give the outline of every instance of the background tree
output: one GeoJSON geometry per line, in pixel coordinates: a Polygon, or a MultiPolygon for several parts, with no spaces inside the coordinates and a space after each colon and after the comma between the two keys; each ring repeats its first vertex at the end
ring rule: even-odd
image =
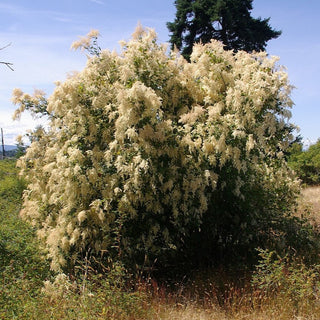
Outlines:
{"type": "Polygon", "coordinates": [[[250,14],[252,7],[252,0],[175,0],[175,5],[177,10],[174,22],[167,23],[168,28],[171,33],[170,41],[173,49],[175,45],[182,53],[185,58],[189,58],[194,44],[199,42],[208,43],[212,38],[223,42],[226,49],[238,51],[243,50],[248,52],[265,50],[266,42],[271,39],[276,38],[281,34],[281,31],[277,31],[271,28],[269,24],[269,19],[253,18],[250,14]]]}
{"type": "Polygon", "coordinates": [[[303,183],[310,185],[320,185],[320,138],[316,143],[310,146],[307,150],[303,150],[303,146],[302,142],[297,142],[292,145],[289,150],[290,152],[288,159],[288,163],[291,168],[295,171],[303,183]]]}

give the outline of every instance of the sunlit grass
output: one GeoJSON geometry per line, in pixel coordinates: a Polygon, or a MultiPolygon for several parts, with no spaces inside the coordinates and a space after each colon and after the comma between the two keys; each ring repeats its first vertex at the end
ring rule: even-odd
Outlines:
{"type": "Polygon", "coordinates": [[[318,224],[320,224],[320,186],[309,186],[311,187],[306,187],[302,189],[302,197],[305,202],[309,207],[313,216],[318,224]]]}

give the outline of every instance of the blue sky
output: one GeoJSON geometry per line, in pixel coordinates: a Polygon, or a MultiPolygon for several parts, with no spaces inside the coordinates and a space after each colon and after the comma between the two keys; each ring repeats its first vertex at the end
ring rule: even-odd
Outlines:
{"type": "MultiPolygon", "coordinates": [[[[175,14],[174,0],[60,0],[0,0],[0,48],[11,42],[9,47],[0,51],[0,60],[14,63],[14,72],[0,64],[0,126],[4,131],[5,144],[15,144],[15,136],[33,128],[38,123],[25,113],[19,122],[10,121],[15,108],[10,101],[13,88],[17,87],[30,94],[35,89],[43,89],[49,96],[54,89],[54,81],[64,80],[68,72],[84,69],[86,58],[83,53],[70,50],[71,43],[87,33],[92,29],[98,29],[101,34],[99,43],[102,48],[119,49],[118,40],[129,39],[139,20],[145,26],[154,28],[158,34],[160,42],[167,42],[169,38],[166,22],[173,21],[175,14]]],[[[316,142],[320,135],[320,62],[319,58],[320,46],[320,22],[319,18],[320,0],[297,1],[287,0],[253,0],[253,17],[271,18],[270,23],[273,28],[282,31],[282,35],[268,43],[267,50],[270,55],[280,56],[280,64],[286,66],[290,81],[296,87],[292,95],[295,105],[292,111],[293,116],[291,121],[300,127],[300,133],[306,141],[316,142]]]]}

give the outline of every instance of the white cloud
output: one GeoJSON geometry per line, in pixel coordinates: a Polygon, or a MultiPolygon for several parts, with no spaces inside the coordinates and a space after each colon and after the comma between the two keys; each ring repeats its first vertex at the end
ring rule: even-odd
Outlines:
{"type": "Polygon", "coordinates": [[[65,17],[56,16],[58,17],[54,17],[54,20],[59,22],[68,23],[72,22],[72,19],[68,18],[63,18],[65,17]]]}
{"type": "Polygon", "coordinates": [[[64,80],[68,72],[75,70],[81,70],[84,68],[86,61],[85,55],[75,52],[69,50],[71,43],[74,39],[72,39],[67,36],[46,36],[26,34],[4,33],[0,33],[1,42],[0,47],[12,41],[12,46],[0,51],[0,60],[12,62],[14,67],[14,73],[8,69],[3,65],[0,65],[0,126],[4,129],[5,141],[6,144],[15,144],[15,137],[20,134],[24,134],[26,130],[35,128],[39,124],[43,124],[43,120],[34,120],[29,114],[23,114],[20,121],[12,121],[12,117],[15,107],[11,102],[12,90],[17,87],[28,93],[32,93],[34,89],[43,89],[49,96],[54,88],[54,82],[58,80],[64,80]]]}
{"type": "Polygon", "coordinates": [[[89,0],[89,1],[100,5],[104,5],[106,4],[102,1],[98,0],[89,0]]]}
{"type": "Polygon", "coordinates": [[[16,145],[16,137],[19,135],[24,135],[27,131],[35,128],[36,126],[41,125],[45,126],[47,122],[43,119],[33,119],[30,115],[26,113],[22,115],[20,120],[12,121],[12,115],[11,110],[1,110],[1,115],[0,126],[3,130],[4,138],[4,143],[8,145],[16,145]]]}

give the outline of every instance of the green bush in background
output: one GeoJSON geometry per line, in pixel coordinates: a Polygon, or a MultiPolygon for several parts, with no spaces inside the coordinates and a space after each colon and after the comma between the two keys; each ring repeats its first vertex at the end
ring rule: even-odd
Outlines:
{"type": "Polygon", "coordinates": [[[295,143],[290,147],[288,161],[289,166],[294,170],[302,181],[304,183],[308,185],[320,185],[320,139],[314,144],[310,145],[310,146],[307,150],[303,150],[302,143],[299,142],[295,143]]]}

